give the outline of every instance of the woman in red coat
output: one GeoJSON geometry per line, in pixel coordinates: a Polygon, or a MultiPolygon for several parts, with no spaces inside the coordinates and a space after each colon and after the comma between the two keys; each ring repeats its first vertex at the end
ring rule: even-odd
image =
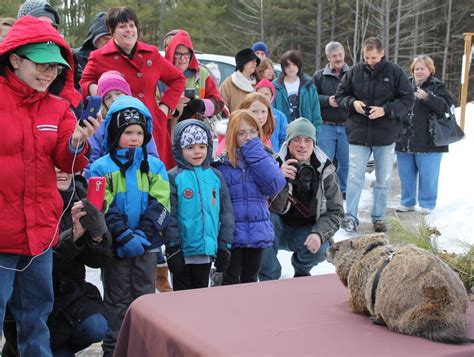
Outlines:
{"type": "Polygon", "coordinates": [[[80,82],[83,95],[97,95],[97,82],[102,73],[111,70],[119,71],[130,85],[133,96],[143,101],[153,115],[153,134],[161,160],[165,163],[167,170],[175,166],[172,154],[171,142],[167,126],[167,117],[174,109],[185,87],[185,79],[182,73],[175,67],[160,55],[156,47],[138,41],[138,26],[139,22],[136,14],[131,7],[113,7],[107,11],[106,23],[113,38],[107,45],[91,53],[80,82]],[[159,106],[156,102],[157,84],[159,80],[166,84],[167,90],[162,94],[159,106]]]}

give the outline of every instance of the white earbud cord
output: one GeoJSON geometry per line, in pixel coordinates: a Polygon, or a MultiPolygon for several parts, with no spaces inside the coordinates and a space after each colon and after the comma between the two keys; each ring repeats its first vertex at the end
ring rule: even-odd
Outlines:
{"type": "Polygon", "coordinates": [[[74,156],[71,169],[72,175],[72,182],[73,190],[70,198],[68,204],[64,208],[56,226],[55,231],[47,249],[40,253],[31,257],[31,259],[26,266],[20,269],[15,268],[11,267],[7,267],[0,265],[0,268],[3,269],[12,271],[21,272],[25,271],[31,264],[33,260],[42,255],[50,249],[58,233],[61,220],[63,216],[70,206],[76,189],[75,187],[74,168],[75,163],[78,153],[79,143],[75,148],[74,156]]]}

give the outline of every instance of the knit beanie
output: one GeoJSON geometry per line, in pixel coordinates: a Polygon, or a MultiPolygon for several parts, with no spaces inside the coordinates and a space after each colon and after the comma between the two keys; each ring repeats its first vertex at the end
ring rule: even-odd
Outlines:
{"type": "Polygon", "coordinates": [[[119,71],[112,70],[110,71],[104,72],[101,76],[98,81],[97,95],[101,96],[103,98],[106,94],[112,90],[117,90],[124,93],[129,96],[131,96],[131,89],[128,83],[122,76],[119,71]]]}
{"type": "Polygon", "coordinates": [[[316,142],[316,129],[312,123],[308,119],[300,117],[288,124],[286,131],[287,132],[286,139],[287,144],[296,137],[301,136],[308,137],[312,139],[315,144],[316,142]]]}
{"type": "Polygon", "coordinates": [[[32,10],[28,13],[26,14],[36,18],[43,17],[41,16],[47,17],[52,21],[53,25],[58,26],[60,22],[60,18],[58,12],[49,4],[44,2],[43,6],[36,8],[32,10]]]}
{"type": "Polygon", "coordinates": [[[149,167],[147,159],[147,155],[146,144],[151,140],[151,133],[147,133],[147,122],[146,117],[135,108],[124,108],[112,114],[108,128],[108,144],[111,158],[120,169],[122,175],[125,177],[125,172],[133,163],[133,155],[129,157],[127,162],[123,163],[118,159],[116,151],[121,135],[128,126],[133,125],[140,125],[144,132],[144,140],[142,145],[143,155],[143,160],[140,166],[140,172],[148,174],[149,170],[149,167]]]}
{"type": "Polygon", "coordinates": [[[110,150],[117,146],[121,135],[128,126],[136,124],[141,126],[144,132],[145,136],[144,145],[148,142],[146,139],[149,136],[147,132],[147,126],[146,117],[135,108],[124,108],[112,114],[108,128],[108,141],[110,150]]]}
{"type": "Polygon", "coordinates": [[[263,51],[268,58],[269,52],[267,45],[263,42],[260,41],[253,44],[251,48],[254,52],[259,51],[263,51]]]}
{"type": "Polygon", "coordinates": [[[254,51],[250,48],[245,48],[237,53],[235,56],[236,68],[236,70],[242,71],[245,64],[251,61],[256,60],[257,62],[257,66],[260,62],[260,58],[259,57],[255,55],[254,51]]]}
{"type": "Polygon", "coordinates": [[[29,15],[37,18],[43,16],[50,18],[53,22],[55,26],[58,26],[60,22],[60,18],[58,12],[50,5],[48,1],[42,0],[27,0],[20,6],[17,17],[18,19],[24,16],[29,15]]]}
{"type": "Polygon", "coordinates": [[[271,90],[272,94],[271,102],[273,103],[274,100],[276,95],[276,91],[273,83],[267,79],[265,78],[263,79],[262,79],[257,83],[255,87],[255,91],[257,92],[259,88],[267,87],[268,88],[271,90]]]}
{"type": "Polygon", "coordinates": [[[180,146],[182,149],[188,146],[196,144],[203,144],[208,145],[208,137],[206,131],[202,128],[197,125],[192,124],[186,127],[183,131],[180,140],[180,146]]]}

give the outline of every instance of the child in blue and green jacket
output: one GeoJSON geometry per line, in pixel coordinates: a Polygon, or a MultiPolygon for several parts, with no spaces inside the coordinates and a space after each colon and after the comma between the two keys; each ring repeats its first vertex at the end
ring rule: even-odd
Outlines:
{"type": "Polygon", "coordinates": [[[223,176],[219,171],[210,166],[212,151],[212,137],[209,129],[201,120],[187,119],[177,124],[173,139],[173,156],[178,166],[168,172],[171,190],[171,214],[170,221],[165,233],[167,257],[175,242],[182,241],[182,249],[186,265],[182,272],[173,274],[172,281],[174,290],[181,290],[208,287],[211,264],[215,258],[216,272],[223,272],[227,267],[230,261],[230,249],[234,234],[234,216],[229,191],[223,176]]]}
{"type": "MultiPolygon", "coordinates": [[[[96,160],[91,167],[91,176],[99,176],[106,177],[106,201],[107,205],[106,220],[108,228],[113,238],[114,255],[103,269],[104,301],[110,330],[103,343],[104,354],[107,355],[113,352],[123,318],[128,307],[134,300],[142,295],[155,292],[155,277],[156,255],[151,249],[162,244],[161,232],[168,225],[170,205],[169,197],[170,191],[168,179],[164,163],[157,158],[147,154],[146,145],[151,138],[152,128],[152,116],[144,104],[138,99],[128,96],[121,96],[115,100],[107,113],[105,127],[106,135],[103,142],[104,156],[96,160]]],[[[173,265],[171,260],[169,266],[171,271],[173,265]]],[[[178,248],[181,242],[174,242],[178,248]]]]}

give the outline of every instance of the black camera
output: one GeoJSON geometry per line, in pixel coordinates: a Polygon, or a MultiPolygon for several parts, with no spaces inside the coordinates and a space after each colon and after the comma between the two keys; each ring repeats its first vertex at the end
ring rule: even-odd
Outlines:
{"type": "Polygon", "coordinates": [[[371,108],[369,106],[365,106],[364,110],[365,114],[364,112],[365,116],[366,116],[368,117],[371,113],[371,108]]]}
{"type": "Polygon", "coordinates": [[[298,161],[297,163],[292,163],[293,166],[296,167],[297,171],[296,176],[294,180],[288,180],[292,183],[298,185],[303,185],[309,188],[315,174],[315,171],[311,164],[306,162],[299,163],[298,161]]]}

